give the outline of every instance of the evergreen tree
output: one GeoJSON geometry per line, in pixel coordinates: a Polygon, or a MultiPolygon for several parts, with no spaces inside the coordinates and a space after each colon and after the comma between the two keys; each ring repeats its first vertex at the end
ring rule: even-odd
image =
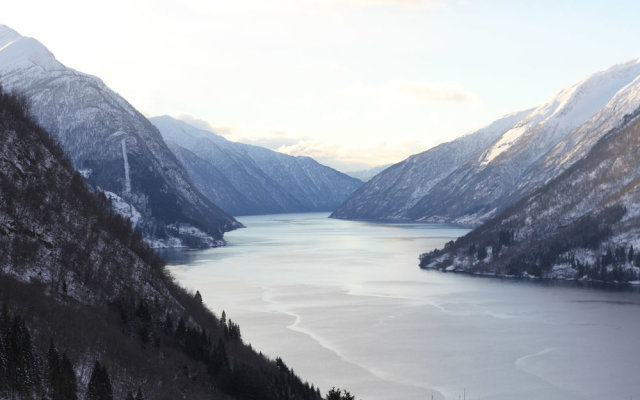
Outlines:
{"type": "Polygon", "coordinates": [[[199,291],[196,291],[196,293],[194,297],[194,298],[198,304],[202,304],[203,300],[202,301],[202,297],[199,291]]]}
{"type": "Polygon", "coordinates": [[[92,372],[87,390],[86,400],[113,400],[112,386],[106,368],[96,361],[92,372]]]}
{"type": "Polygon", "coordinates": [[[57,394],[60,376],[60,359],[59,354],[54,344],[53,339],[51,339],[49,348],[47,354],[47,361],[45,377],[46,381],[46,391],[54,400],[59,398],[57,394]]]}
{"type": "Polygon", "coordinates": [[[136,400],[144,400],[144,397],[142,392],[140,388],[138,388],[137,393],[135,399],[136,400]]]}
{"type": "Polygon", "coordinates": [[[7,352],[5,344],[4,335],[4,331],[3,322],[0,316],[0,397],[7,394],[8,388],[8,383],[7,356],[7,352]]]}
{"type": "Polygon", "coordinates": [[[328,400],[355,400],[355,398],[349,391],[345,390],[342,393],[341,389],[337,389],[334,387],[328,391],[327,395],[325,399],[328,400]]]}
{"type": "Polygon", "coordinates": [[[183,318],[181,317],[179,320],[174,336],[176,341],[179,347],[180,346],[181,347],[185,345],[186,333],[186,328],[185,323],[183,318]]]}
{"type": "Polygon", "coordinates": [[[38,372],[35,358],[32,351],[32,347],[30,335],[23,321],[20,317],[14,316],[11,325],[7,341],[7,366],[9,387],[23,397],[29,397],[29,395],[38,384],[38,372]]]}
{"type": "Polygon", "coordinates": [[[128,391],[126,396],[125,399],[126,400],[135,400],[131,391],[128,391]]]}
{"type": "Polygon", "coordinates": [[[170,314],[168,312],[164,323],[164,333],[168,335],[172,334],[174,329],[173,324],[173,320],[170,314]]]}
{"type": "Polygon", "coordinates": [[[341,400],[342,398],[342,393],[340,389],[336,389],[335,386],[328,391],[325,399],[328,400],[341,400]]]}
{"type": "Polygon", "coordinates": [[[77,400],[77,385],[75,372],[72,363],[64,352],[60,364],[60,373],[58,393],[60,394],[59,400],[77,400]]]}
{"type": "Polygon", "coordinates": [[[634,250],[633,245],[631,245],[628,253],[627,262],[631,264],[634,262],[634,250]]]}

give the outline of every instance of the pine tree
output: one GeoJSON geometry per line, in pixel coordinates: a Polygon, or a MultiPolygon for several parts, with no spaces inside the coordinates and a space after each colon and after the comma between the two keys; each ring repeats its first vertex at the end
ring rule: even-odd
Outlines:
{"type": "Polygon", "coordinates": [[[75,372],[72,363],[64,352],[60,364],[60,373],[59,386],[60,400],[77,400],[77,385],[75,372]]]}
{"type": "Polygon", "coordinates": [[[168,313],[167,313],[164,325],[164,333],[168,335],[172,334],[173,332],[173,320],[170,314],[168,313]]]}
{"type": "Polygon", "coordinates": [[[87,390],[86,400],[113,400],[112,386],[111,385],[107,370],[96,360],[91,376],[87,390]]]}
{"type": "Polygon", "coordinates": [[[7,341],[7,366],[9,386],[23,397],[27,397],[38,384],[38,373],[29,333],[23,321],[20,317],[14,316],[11,325],[7,341]]]}
{"type": "Polygon", "coordinates": [[[201,295],[199,291],[196,291],[194,298],[198,304],[202,304],[203,300],[201,295]]]}
{"type": "Polygon", "coordinates": [[[185,345],[186,333],[186,328],[185,323],[183,318],[181,317],[179,320],[178,325],[175,332],[174,337],[177,343],[181,347],[185,345]]]}
{"type": "Polygon", "coordinates": [[[50,395],[53,400],[57,400],[59,398],[58,394],[58,390],[60,375],[60,359],[59,354],[54,344],[53,339],[51,339],[49,349],[47,353],[47,368],[45,376],[46,380],[46,390],[50,395]]]}
{"type": "Polygon", "coordinates": [[[0,397],[6,394],[8,390],[8,386],[7,351],[5,344],[4,335],[4,328],[2,320],[0,316],[0,397]]]}
{"type": "Polygon", "coordinates": [[[138,388],[137,393],[135,399],[136,400],[145,400],[142,392],[140,388],[138,388]]]}

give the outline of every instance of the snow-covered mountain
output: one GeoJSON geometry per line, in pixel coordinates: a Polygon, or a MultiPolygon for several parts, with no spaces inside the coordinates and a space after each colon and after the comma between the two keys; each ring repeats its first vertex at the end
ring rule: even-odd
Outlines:
{"type": "Polygon", "coordinates": [[[182,121],[166,116],[161,116],[149,119],[159,130],[171,149],[184,166],[199,190],[226,211],[234,215],[313,211],[330,211],[339,205],[363,183],[356,179],[323,165],[308,157],[295,157],[280,153],[261,147],[229,141],[213,132],[196,128],[182,121]]]}
{"type": "Polygon", "coordinates": [[[0,24],[0,82],[6,89],[24,94],[35,117],[42,126],[57,137],[74,164],[92,186],[115,194],[143,216],[138,226],[148,237],[163,240],[155,242],[179,244],[185,240],[198,241],[202,245],[214,245],[221,242],[223,232],[242,226],[221,210],[194,187],[186,172],[166,145],[157,129],[139,112],[96,77],[81,73],[64,66],[37,40],[22,36],[8,27],[0,24]]]}
{"type": "Polygon", "coordinates": [[[631,281],[640,279],[640,258],[634,250],[640,247],[640,106],[623,117],[617,126],[610,128],[610,124],[597,124],[589,137],[600,137],[585,155],[558,176],[502,213],[446,247],[421,256],[421,267],[438,269],[517,276],[530,276],[572,279],[591,279],[609,281],[631,281]]]}
{"type": "MultiPolygon", "coordinates": [[[[406,196],[394,200],[390,208],[374,218],[404,219],[437,222],[442,221],[476,225],[488,219],[559,174],[582,157],[607,129],[620,122],[624,115],[638,105],[637,79],[640,74],[640,60],[634,60],[594,74],[560,91],[535,109],[516,114],[511,124],[507,123],[493,141],[458,164],[452,170],[426,185],[401,179],[397,182],[389,180],[395,186],[410,185],[415,186],[414,197],[406,196]]],[[[357,207],[353,207],[353,200],[357,193],[335,212],[335,216],[342,218],[368,218],[372,203],[378,203],[393,189],[390,185],[379,184],[375,187],[373,179],[360,190],[367,190],[369,200],[357,207]]],[[[395,167],[391,167],[377,177],[381,179],[395,167]]],[[[460,157],[452,152],[447,157],[460,157]]]]}
{"type": "Polygon", "coordinates": [[[523,117],[529,111],[525,111],[505,116],[489,125],[453,141],[439,145],[422,153],[414,155],[403,161],[387,168],[366,183],[331,214],[331,218],[354,219],[387,220],[399,220],[406,219],[406,212],[425,196],[436,184],[444,179],[472,156],[476,155],[493,142],[503,133],[523,117]]]}

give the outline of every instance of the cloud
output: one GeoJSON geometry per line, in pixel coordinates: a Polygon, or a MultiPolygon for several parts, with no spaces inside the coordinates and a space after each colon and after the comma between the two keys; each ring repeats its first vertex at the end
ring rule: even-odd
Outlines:
{"type": "Polygon", "coordinates": [[[449,81],[444,80],[440,81],[394,81],[391,84],[395,89],[403,93],[408,94],[426,102],[445,103],[472,103],[477,101],[477,96],[473,93],[465,89],[462,84],[456,81],[449,81]]]}

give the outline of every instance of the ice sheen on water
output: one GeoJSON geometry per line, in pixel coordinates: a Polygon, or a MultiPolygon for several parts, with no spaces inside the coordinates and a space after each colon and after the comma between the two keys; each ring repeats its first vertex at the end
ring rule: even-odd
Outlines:
{"type": "Polygon", "coordinates": [[[299,375],[320,387],[323,392],[333,386],[345,387],[363,399],[439,399],[459,399],[466,389],[466,399],[572,400],[640,398],[640,317],[640,294],[637,290],[578,287],[574,284],[532,282],[474,277],[419,270],[417,255],[467,232],[453,226],[420,224],[389,225],[328,219],[326,214],[291,214],[240,218],[248,228],[228,234],[229,247],[209,250],[165,253],[174,265],[170,269],[181,283],[202,293],[204,300],[219,314],[223,308],[232,320],[240,323],[244,339],[271,357],[281,356],[299,375]]]}

